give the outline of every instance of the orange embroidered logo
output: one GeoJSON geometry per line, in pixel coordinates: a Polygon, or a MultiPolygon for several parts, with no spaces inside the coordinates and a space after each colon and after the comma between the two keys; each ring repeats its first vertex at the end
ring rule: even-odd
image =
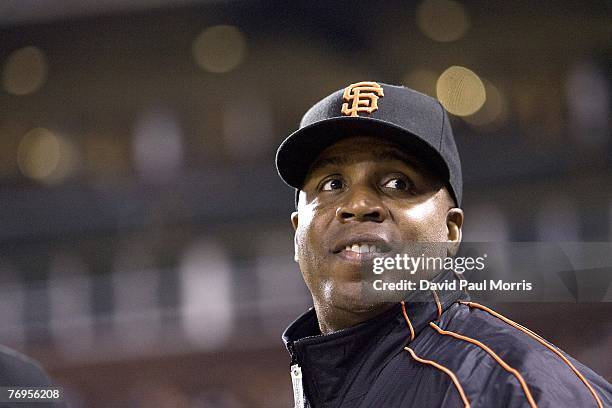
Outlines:
{"type": "Polygon", "coordinates": [[[376,82],[365,81],[352,84],[345,88],[343,95],[343,99],[346,103],[343,103],[341,112],[348,116],[358,116],[359,112],[371,113],[378,109],[378,98],[384,96],[383,88],[376,82]]]}

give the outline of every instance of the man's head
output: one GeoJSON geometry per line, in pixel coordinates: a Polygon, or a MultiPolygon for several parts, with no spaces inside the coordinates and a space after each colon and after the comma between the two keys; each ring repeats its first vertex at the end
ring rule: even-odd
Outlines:
{"type": "Polygon", "coordinates": [[[461,195],[461,178],[458,156],[446,114],[433,99],[404,88],[368,83],[368,88],[362,87],[361,92],[380,89],[375,100],[371,94],[351,104],[350,92],[335,93],[317,104],[305,115],[300,128],[281,145],[277,157],[277,166],[282,178],[298,190],[297,209],[290,218],[295,229],[295,256],[318,311],[327,308],[340,309],[352,313],[369,313],[388,301],[399,301],[405,294],[396,294],[397,299],[371,296],[373,258],[402,254],[444,257],[455,252],[460,242],[463,213],[458,207],[461,195]],[[351,106],[371,107],[374,102],[377,108],[358,116],[352,116],[351,106]],[[339,95],[345,106],[339,104],[339,95]]]}

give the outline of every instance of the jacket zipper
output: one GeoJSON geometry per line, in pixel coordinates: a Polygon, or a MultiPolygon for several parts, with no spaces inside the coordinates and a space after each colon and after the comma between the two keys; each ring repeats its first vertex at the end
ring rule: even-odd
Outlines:
{"type": "Polygon", "coordinates": [[[294,400],[294,408],[304,408],[305,405],[304,400],[303,388],[301,367],[297,364],[293,364],[291,367],[291,375],[293,388],[294,400]]]}

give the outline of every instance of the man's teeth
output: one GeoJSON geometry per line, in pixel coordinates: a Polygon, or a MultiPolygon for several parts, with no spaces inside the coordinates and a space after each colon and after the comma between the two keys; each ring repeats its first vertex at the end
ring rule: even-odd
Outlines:
{"type": "Polygon", "coordinates": [[[374,252],[381,252],[379,248],[378,247],[374,245],[362,244],[353,244],[352,246],[348,244],[345,248],[345,251],[349,252],[349,251],[361,254],[363,253],[374,252]]]}

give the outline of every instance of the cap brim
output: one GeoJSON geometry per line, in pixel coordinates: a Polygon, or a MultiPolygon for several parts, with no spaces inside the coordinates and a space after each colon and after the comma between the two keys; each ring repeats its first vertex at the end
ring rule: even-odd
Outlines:
{"type": "Polygon", "coordinates": [[[276,165],[278,173],[285,183],[294,188],[301,189],[311,165],[321,152],[336,142],[349,137],[362,136],[378,137],[395,143],[422,161],[447,182],[449,178],[449,170],[444,160],[435,148],[427,141],[418,136],[390,123],[378,119],[363,117],[336,117],[313,123],[296,131],[286,138],[279,148],[276,155],[276,165]]]}

